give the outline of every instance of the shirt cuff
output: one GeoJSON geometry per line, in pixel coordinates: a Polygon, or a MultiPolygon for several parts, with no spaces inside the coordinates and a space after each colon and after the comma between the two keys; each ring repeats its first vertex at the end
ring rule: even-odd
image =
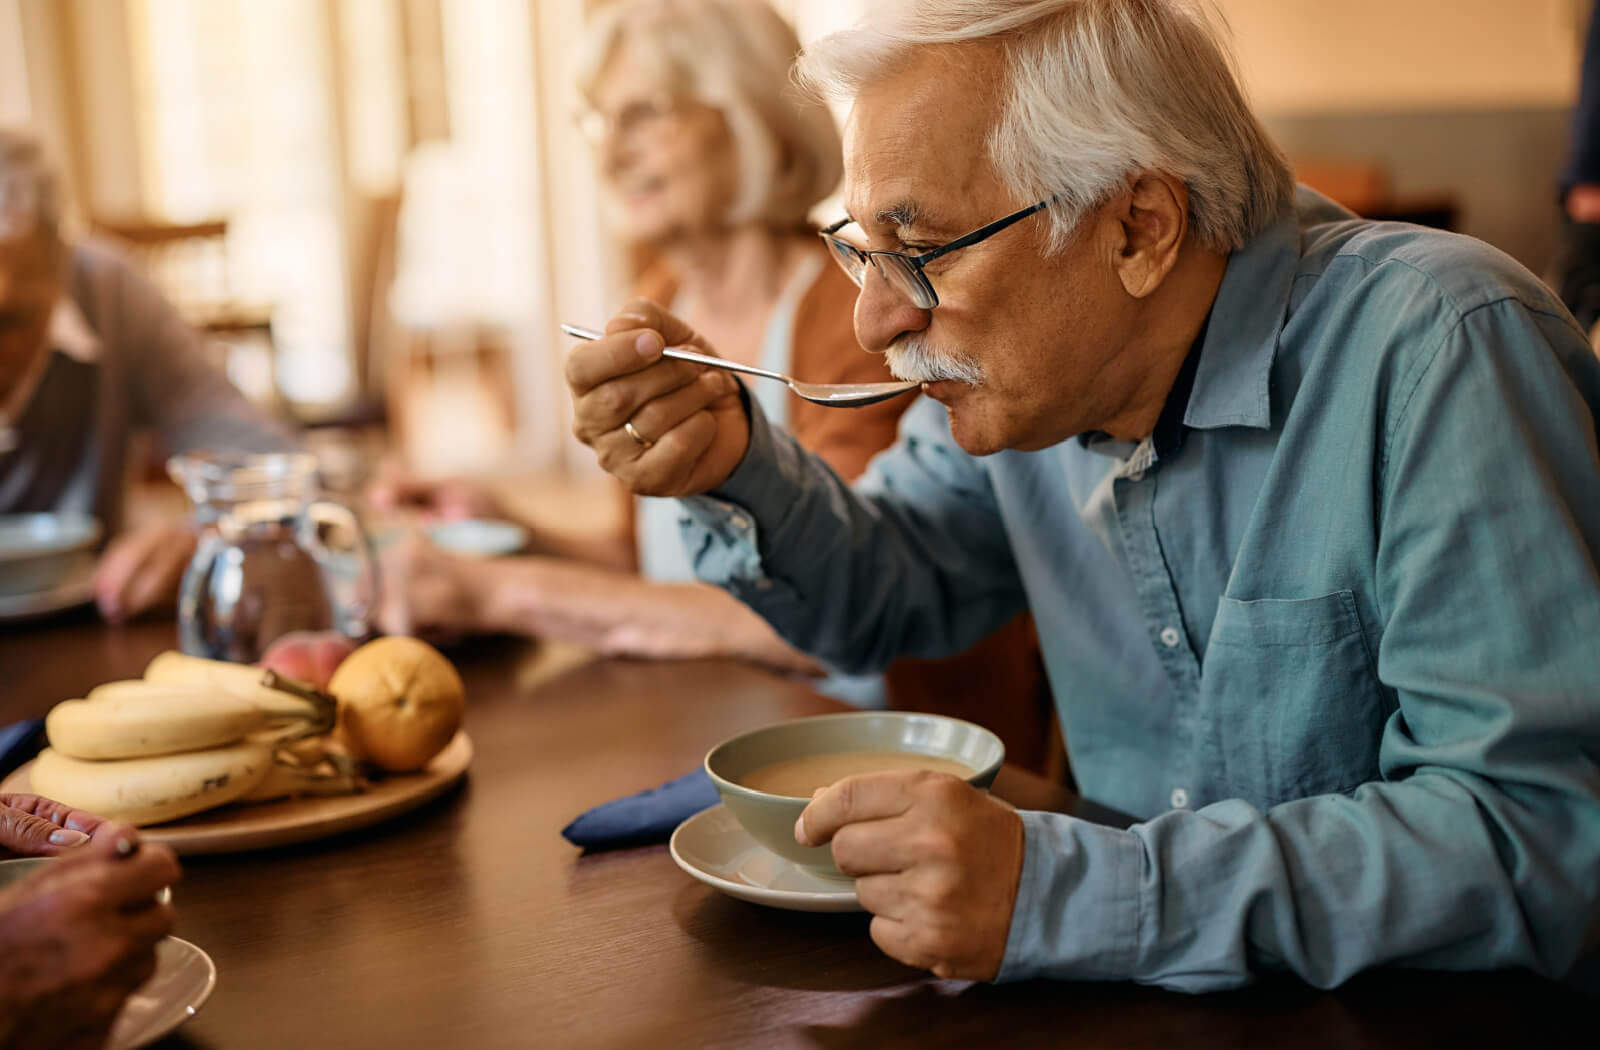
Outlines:
{"type": "Polygon", "coordinates": [[[1143,848],[1137,835],[1059,814],[1023,811],[1025,856],[1003,962],[996,979],[1001,982],[1040,977],[1086,980],[1125,980],[1133,977],[1138,954],[1143,848]]]}
{"type": "Polygon", "coordinates": [[[744,456],[728,479],[715,491],[681,499],[686,515],[681,534],[697,577],[702,581],[737,590],[738,583],[747,583],[764,590],[769,585],[760,554],[760,530],[756,522],[778,523],[794,502],[794,484],[783,468],[774,434],[757,401],[744,394],[750,429],[749,442],[744,456]]]}

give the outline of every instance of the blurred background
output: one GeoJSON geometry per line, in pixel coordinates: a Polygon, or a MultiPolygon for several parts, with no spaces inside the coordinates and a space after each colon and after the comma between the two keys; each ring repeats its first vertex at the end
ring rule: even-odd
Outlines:
{"type": "MultiPolygon", "coordinates": [[[[570,440],[557,322],[600,323],[625,294],[631,265],[603,230],[591,154],[573,119],[580,108],[571,63],[584,19],[604,0],[0,0],[0,123],[33,127],[48,143],[71,192],[73,230],[119,237],[193,323],[211,332],[232,380],[252,398],[316,432],[354,435],[399,452],[420,472],[592,474],[593,457],[570,440]]],[[[1487,239],[1538,272],[1550,261],[1558,229],[1556,183],[1565,157],[1589,0],[1219,0],[1251,98],[1306,180],[1359,212],[1441,225],[1487,239]]],[[[847,25],[873,0],[774,0],[805,40],[847,25]]]]}

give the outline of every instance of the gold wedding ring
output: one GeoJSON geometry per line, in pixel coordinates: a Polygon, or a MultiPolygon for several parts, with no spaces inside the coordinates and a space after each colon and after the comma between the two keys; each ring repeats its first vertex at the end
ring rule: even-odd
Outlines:
{"type": "Polygon", "coordinates": [[[642,449],[647,450],[654,446],[655,442],[642,436],[634,426],[632,421],[630,420],[624,423],[623,429],[642,449]]]}

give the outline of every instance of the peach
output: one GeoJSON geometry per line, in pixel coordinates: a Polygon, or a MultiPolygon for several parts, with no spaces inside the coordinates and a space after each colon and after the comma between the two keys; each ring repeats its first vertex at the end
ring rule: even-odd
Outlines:
{"type": "Polygon", "coordinates": [[[296,631],[281,636],[270,645],[260,660],[260,666],[273,670],[284,676],[326,691],[335,671],[348,655],[357,648],[357,643],[340,633],[331,631],[296,631]]]}

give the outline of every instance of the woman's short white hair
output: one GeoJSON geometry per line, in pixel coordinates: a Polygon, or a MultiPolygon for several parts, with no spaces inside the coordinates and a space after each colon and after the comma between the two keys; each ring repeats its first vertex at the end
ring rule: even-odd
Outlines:
{"type": "Polygon", "coordinates": [[[30,134],[17,129],[0,127],[0,237],[14,238],[38,232],[53,240],[59,239],[61,208],[58,179],[39,140],[30,134]]]}
{"type": "Polygon", "coordinates": [[[602,7],[588,25],[578,63],[578,85],[590,102],[607,63],[625,43],[660,75],[663,90],[713,106],[722,112],[733,137],[739,165],[740,194],[728,210],[730,222],[760,221],[777,229],[804,228],[809,211],[835,189],[843,170],[839,132],[827,107],[795,86],[791,74],[800,45],[793,29],[770,6],[757,0],[631,0],[602,7]]]}
{"type": "Polygon", "coordinates": [[[1200,243],[1219,252],[1237,250],[1291,205],[1294,182],[1288,163],[1250,110],[1237,81],[1228,51],[1202,9],[1180,0],[905,0],[885,4],[854,29],[829,36],[807,49],[796,70],[801,82],[825,97],[853,98],[867,83],[897,68],[914,48],[929,45],[993,42],[1002,46],[1006,65],[1001,116],[988,138],[987,151],[1000,180],[1021,202],[1057,197],[1058,205],[1049,209],[1053,248],[1066,244],[1082,216],[1122,188],[1136,171],[1160,171],[1183,179],[1188,189],[1191,230],[1200,243]]]}

